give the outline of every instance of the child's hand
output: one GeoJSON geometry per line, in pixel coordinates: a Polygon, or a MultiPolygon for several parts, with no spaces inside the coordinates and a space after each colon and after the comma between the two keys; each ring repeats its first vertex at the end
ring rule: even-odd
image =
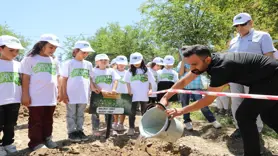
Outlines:
{"type": "Polygon", "coordinates": [[[92,91],[96,93],[97,94],[98,94],[102,91],[100,89],[96,88],[92,88],[92,91]]]}
{"type": "Polygon", "coordinates": [[[148,93],[149,96],[152,95],[152,90],[149,90],[148,93]]]}
{"type": "Polygon", "coordinates": [[[22,100],[21,101],[22,105],[27,106],[25,107],[29,107],[31,103],[31,99],[29,95],[22,95],[22,100]]]}
{"type": "Polygon", "coordinates": [[[67,104],[69,103],[69,99],[67,94],[63,96],[63,101],[66,105],[67,104]]]}
{"type": "Polygon", "coordinates": [[[130,91],[127,93],[131,96],[132,96],[132,92],[130,91]]]}
{"type": "Polygon", "coordinates": [[[62,97],[63,97],[61,92],[59,92],[58,95],[57,100],[58,102],[62,102],[63,101],[62,97]]]}
{"type": "Polygon", "coordinates": [[[112,90],[111,93],[112,94],[116,94],[117,93],[116,90],[112,90]]]}

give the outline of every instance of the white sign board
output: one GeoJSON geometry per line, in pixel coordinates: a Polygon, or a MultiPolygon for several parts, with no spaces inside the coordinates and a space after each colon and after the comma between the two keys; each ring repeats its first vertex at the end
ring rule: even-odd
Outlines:
{"type": "Polygon", "coordinates": [[[120,108],[110,107],[97,107],[97,110],[96,110],[98,114],[123,114],[124,112],[124,108],[120,108]]]}

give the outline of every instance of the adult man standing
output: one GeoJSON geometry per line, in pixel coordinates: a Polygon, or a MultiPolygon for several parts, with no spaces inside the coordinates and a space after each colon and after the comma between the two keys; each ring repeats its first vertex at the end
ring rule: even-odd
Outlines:
{"type": "MultiPolygon", "coordinates": [[[[218,122],[209,108],[210,107],[205,107],[201,109],[201,111],[202,113],[208,121],[208,122],[212,123],[212,124],[216,129],[221,128],[221,124],[218,122]]],[[[180,100],[182,104],[182,107],[189,105],[191,99],[194,101],[200,100],[202,97],[202,95],[198,94],[180,94],[180,100]]],[[[201,90],[203,89],[203,85],[200,76],[199,76],[184,88],[186,90],[201,90]]],[[[186,73],[190,71],[190,65],[186,63],[185,64],[185,59],[182,59],[182,60],[177,67],[178,73],[179,71],[179,76],[182,77],[186,75],[186,73]]],[[[190,113],[188,113],[183,115],[184,123],[186,129],[189,130],[193,130],[192,122],[190,118],[190,113]]],[[[184,52],[188,46],[184,46],[181,48],[181,52],[184,52]]]]}
{"type": "MultiPolygon", "coordinates": [[[[238,33],[238,35],[230,41],[229,50],[229,52],[244,52],[253,53],[270,56],[273,57],[273,53],[275,49],[273,45],[272,40],[269,34],[265,32],[253,30],[253,21],[251,17],[248,13],[241,13],[237,15],[236,15],[233,20],[233,25],[238,33]]],[[[239,138],[241,137],[240,132],[238,128],[237,121],[235,117],[236,112],[239,106],[243,100],[242,98],[237,98],[233,97],[232,100],[232,104],[231,106],[232,110],[232,114],[234,118],[235,122],[237,128],[231,136],[233,138],[239,138]]],[[[232,93],[248,93],[249,89],[248,87],[240,84],[234,83],[230,83],[230,88],[232,93]]],[[[258,131],[261,132],[263,128],[263,124],[260,117],[258,115],[257,122],[258,131]]]]}
{"type": "MultiPolygon", "coordinates": [[[[180,89],[187,85],[199,75],[206,71],[210,76],[211,83],[207,91],[219,92],[223,89],[223,85],[231,82],[236,83],[250,87],[249,94],[278,95],[278,62],[273,58],[259,54],[245,53],[237,53],[211,54],[211,53],[208,47],[200,45],[196,45],[187,49],[183,54],[187,63],[191,65],[190,72],[183,78],[176,83],[171,89],[180,89]]],[[[236,112],[236,117],[243,141],[245,156],[261,156],[259,135],[256,124],[256,119],[258,115],[260,115],[265,124],[266,124],[278,133],[278,102],[270,100],[250,99],[244,99],[236,112]]],[[[215,100],[215,96],[206,95],[205,97],[183,108],[177,109],[170,109],[166,111],[167,115],[174,117],[194,111],[209,105],[215,100]]],[[[160,102],[167,106],[168,104],[168,99],[175,93],[166,93],[163,97],[160,102]]]]}

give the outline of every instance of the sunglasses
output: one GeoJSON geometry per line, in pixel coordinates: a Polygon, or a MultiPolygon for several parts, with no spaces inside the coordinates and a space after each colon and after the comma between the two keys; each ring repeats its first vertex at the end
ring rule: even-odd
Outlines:
{"type": "Polygon", "coordinates": [[[247,25],[250,21],[245,22],[247,23],[240,24],[233,26],[236,27],[241,26],[242,27],[247,25]]]}

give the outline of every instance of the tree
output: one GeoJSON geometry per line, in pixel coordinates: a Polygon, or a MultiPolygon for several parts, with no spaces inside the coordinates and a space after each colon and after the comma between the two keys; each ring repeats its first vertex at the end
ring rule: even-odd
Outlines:
{"type": "Polygon", "coordinates": [[[213,45],[215,50],[222,50],[227,48],[227,43],[235,33],[235,30],[232,26],[232,20],[235,15],[241,12],[246,12],[250,13],[255,21],[255,28],[261,30],[267,31],[271,34],[273,38],[277,38],[278,33],[278,11],[277,13],[278,5],[278,0],[247,0],[243,1],[239,0],[217,0],[213,1],[209,0],[175,0],[167,1],[149,0],[143,4],[140,8],[141,13],[144,15],[144,24],[154,32],[158,43],[165,43],[170,47],[179,47],[183,44],[187,45],[200,44],[213,45]]]}
{"type": "Polygon", "coordinates": [[[154,57],[159,56],[163,56],[170,53],[174,53],[175,49],[171,48],[170,50],[167,46],[159,45],[155,42],[155,37],[152,32],[144,28],[144,26],[140,24],[131,25],[127,25],[123,27],[120,26],[119,23],[109,23],[107,26],[99,28],[93,36],[86,38],[81,35],[80,37],[69,37],[65,43],[65,51],[64,58],[71,58],[71,54],[72,48],[74,44],[77,40],[84,39],[90,42],[91,46],[96,52],[88,56],[87,60],[94,62],[94,57],[96,53],[105,53],[112,59],[119,55],[124,55],[129,57],[131,53],[135,52],[139,52],[143,54],[145,61],[151,61],[154,57]]]}
{"type": "MultiPolygon", "coordinates": [[[[6,25],[0,25],[0,36],[3,35],[8,35],[16,37],[20,40],[22,45],[26,48],[29,44],[30,46],[30,40],[21,35],[16,33],[12,30],[6,25]]],[[[25,52],[23,51],[25,50],[21,50],[20,53],[15,59],[19,61],[23,58],[25,52]]]]}

